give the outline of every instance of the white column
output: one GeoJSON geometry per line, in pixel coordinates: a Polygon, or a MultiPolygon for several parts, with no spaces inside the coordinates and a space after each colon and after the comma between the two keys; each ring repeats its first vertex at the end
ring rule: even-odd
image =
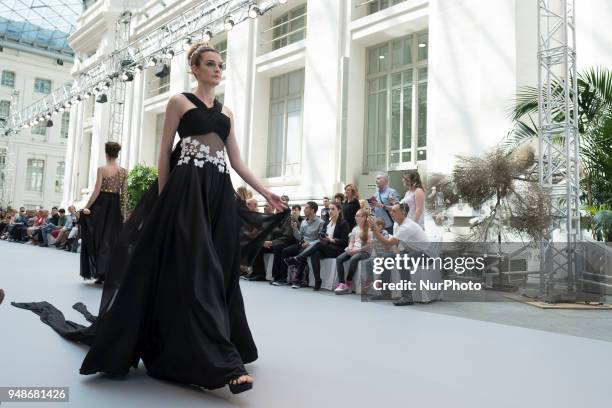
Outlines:
{"type": "Polygon", "coordinates": [[[456,2],[441,0],[430,0],[429,34],[427,171],[450,173],[457,154],[478,155],[497,144],[512,127],[507,111],[515,96],[516,84],[516,9],[514,0],[495,2],[480,0],[467,0],[456,2]]]}
{"type": "Polygon", "coordinates": [[[85,100],[79,104],[71,112],[70,117],[65,166],[64,188],[62,200],[62,206],[66,207],[72,203],[77,195],[76,190],[76,183],[73,181],[76,179],[78,158],[78,143],[82,135],[83,121],[84,111],[88,101],[85,100]]]}
{"type": "Polygon", "coordinates": [[[308,5],[307,16],[307,43],[305,59],[305,73],[303,135],[301,166],[304,193],[317,197],[332,194],[338,185],[336,165],[339,156],[340,140],[339,128],[340,120],[340,78],[339,74],[342,51],[339,39],[342,34],[343,20],[342,5],[338,2],[310,1],[308,5]]]}
{"type": "MultiPolygon", "coordinates": [[[[227,42],[228,46],[226,63],[228,67],[225,77],[225,104],[231,109],[234,115],[234,131],[237,138],[243,160],[248,164],[250,163],[250,140],[251,108],[253,101],[253,89],[255,65],[255,43],[257,39],[256,30],[256,21],[250,19],[236,26],[228,34],[227,42]]],[[[232,177],[234,185],[243,185],[243,181],[232,172],[232,177]]]]}

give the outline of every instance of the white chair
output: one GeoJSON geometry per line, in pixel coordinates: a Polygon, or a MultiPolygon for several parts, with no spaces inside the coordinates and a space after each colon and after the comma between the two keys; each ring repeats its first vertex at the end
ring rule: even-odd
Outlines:
{"type": "Polygon", "coordinates": [[[266,272],[266,280],[271,281],[273,280],[272,271],[274,256],[274,255],[270,253],[267,253],[263,255],[264,264],[264,268],[266,272]]]}
{"type": "MultiPolygon", "coordinates": [[[[338,280],[336,268],[335,258],[322,258],[320,271],[322,283],[321,288],[329,290],[333,290],[337,286],[338,280]]],[[[315,281],[311,262],[311,258],[309,256],[308,260],[309,270],[309,286],[313,287],[315,281]]]]}

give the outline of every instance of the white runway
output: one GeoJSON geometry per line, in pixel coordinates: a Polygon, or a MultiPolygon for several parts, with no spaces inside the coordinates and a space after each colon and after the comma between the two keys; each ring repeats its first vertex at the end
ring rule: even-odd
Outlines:
{"type": "MultiPolygon", "coordinates": [[[[563,407],[606,406],[612,398],[612,388],[609,384],[612,342],[431,312],[452,304],[426,305],[398,308],[388,304],[362,303],[357,296],[337,296],[325,291],[314,293],[309,289],[293,290],[287,287],[275,287],[259,282],[242,282],[247,314],[260,354],[259,360],[247,367],[255,378],[254,390],[233,397],[227,389],[206,392],[149,378],[142,367],[121,380],[97,376],[82,376],[77,373],[87,348],[62,339],[31,312],[10,306],[10,302],[48,301],[64,312],[67,318],[86,323],[71,306],[80,300],[96,315],[101,290],[92,284],[83,282],[78,275],[78,254],[0,241],[0,285],[8,294],[0,309],[0,386],[66,386],[70,388],[70,403],[1,403],[8,407],[172,407],[370,407],[421,407],[426,408],[453,407],[563,407]]],[[[595,314],[594,324],[605,315],[595,314]]],[[[513,308],[531,308],[517,303],[513,308]]]]}

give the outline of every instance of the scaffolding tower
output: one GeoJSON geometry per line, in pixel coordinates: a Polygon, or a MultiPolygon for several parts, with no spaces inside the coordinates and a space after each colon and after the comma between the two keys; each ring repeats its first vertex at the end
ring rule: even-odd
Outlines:
{"type": "Polygon", "coordinates": [[[577,244],[581,241],[580,214],[579,158],[578,106],[575,23],[575,0],[538,0],[538,57],[539,105],[539,181],[549,194],[552,222],[540,244],[540,276],[538,296],[548,302],[571,301],[579,300],[577,286],[580,270],[577,244]]]}
{"type": "MultiPolygon", "coordinates": [[[[113,79],[114,84],[111,88],[110,97],[110,115],[111,125],[108,140],[122,143],[124,116],[124,108],[127,83],[116,76],[113,79]]],[[[127,48],[129,44],[132,12],[128,11],[124,11],[119,17],[116,22],[115,37],[115,49],[121,66],[127,66],[133,63],[127,48]]]]}

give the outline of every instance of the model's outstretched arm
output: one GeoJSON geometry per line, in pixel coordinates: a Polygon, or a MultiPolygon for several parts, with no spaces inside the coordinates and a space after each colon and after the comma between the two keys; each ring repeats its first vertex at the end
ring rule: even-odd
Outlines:
{"type": "Polygon", "coordinates": [[[229,160],[232,167],[241,178],[260,194],[277,210],[282,211],[286,209],[286,206],[279,196],[264,187],[261,182],[245,164],[240,155],[239,147],[237,141],[234,130],[234,121],[233,114],[230,109],[224,106],[224,111],[226,111],[231,122],[230,132],[226,142],[226,147],[229,160]]]}

